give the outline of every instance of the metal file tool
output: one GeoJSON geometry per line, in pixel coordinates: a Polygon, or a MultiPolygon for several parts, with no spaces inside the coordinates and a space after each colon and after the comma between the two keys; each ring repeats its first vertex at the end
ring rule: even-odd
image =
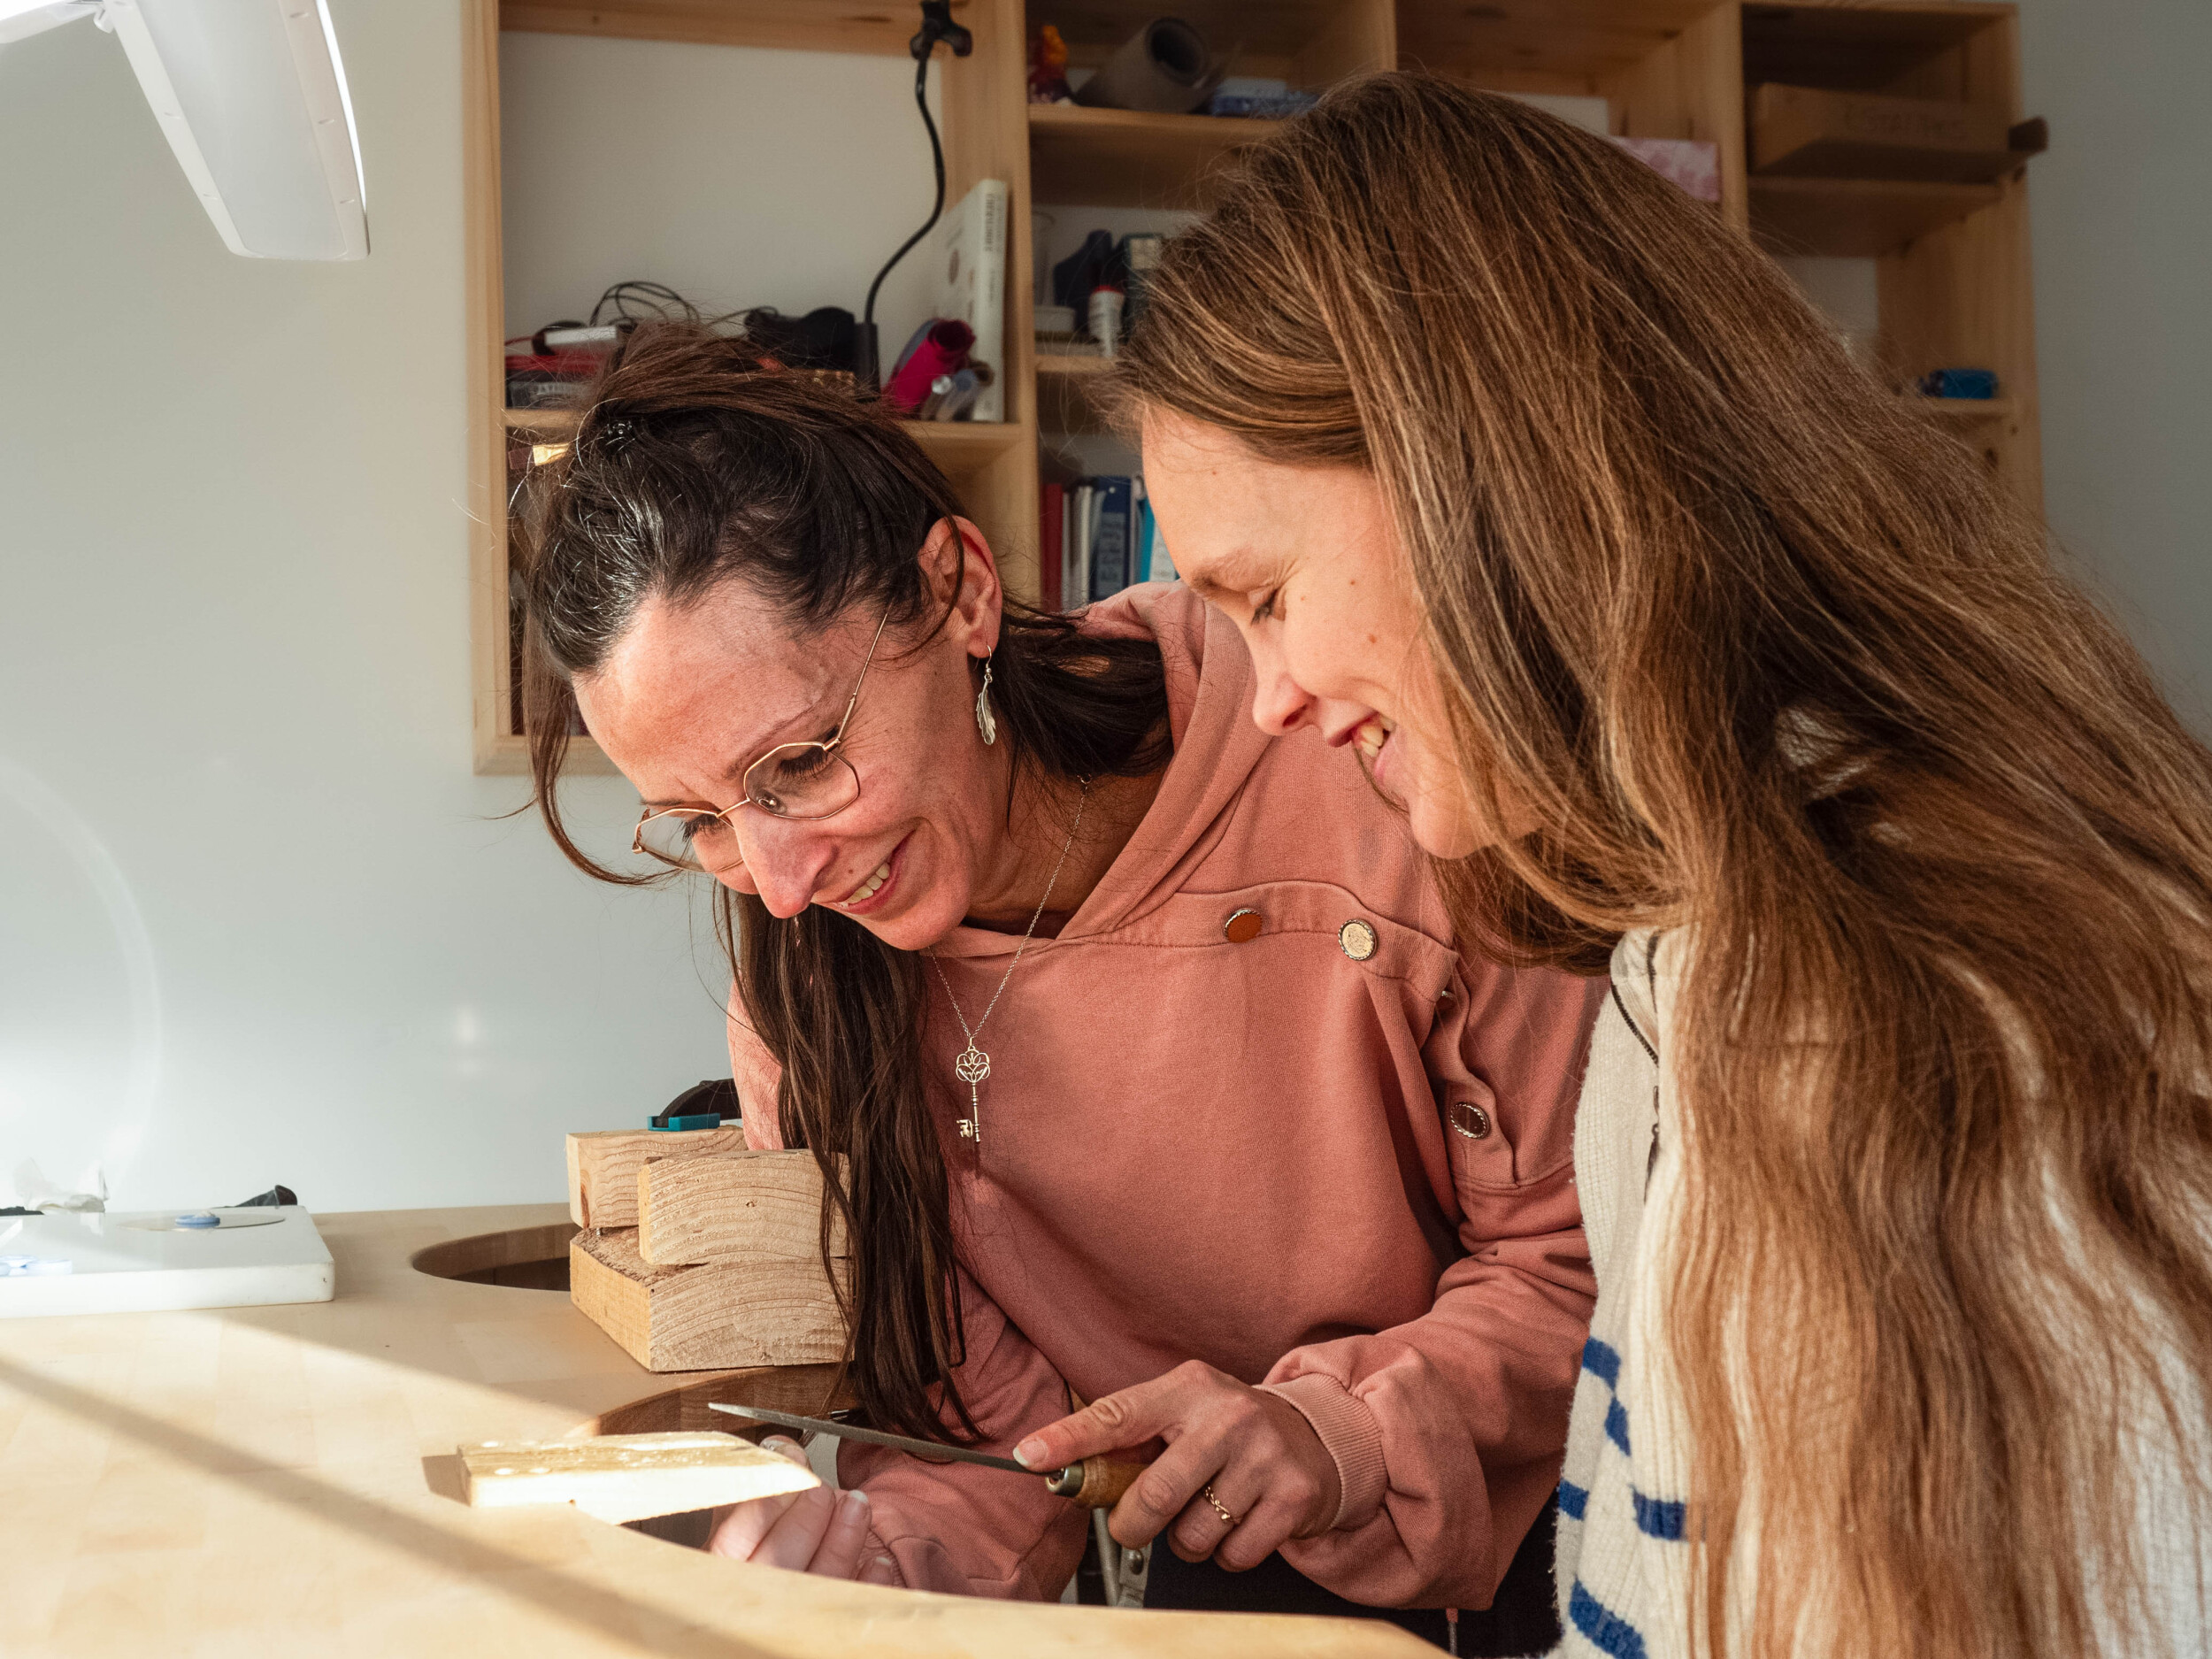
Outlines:
{"type": "Polygon", "coordinates": [[[1087,1508],[1105,1509],[1115,1504],[1148,1465],[1097,1455],[1057,1471],[1032,1471],[1012,1459],[965,1448],[745,1404],[711,1402],[712,1409],[748,1419],[803,1432],[812,1432],[905,1451],[929,1459],[958,1461],[1043,1479],[1050,1492],[1087,1508]]]}

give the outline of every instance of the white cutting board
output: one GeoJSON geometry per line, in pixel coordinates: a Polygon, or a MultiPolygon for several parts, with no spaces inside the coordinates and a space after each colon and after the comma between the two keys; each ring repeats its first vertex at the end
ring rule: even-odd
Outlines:
{"type": "Polygon", "coordinates": [[[329,1301],[335,1286],[332,1258],[304,1207],[269,1209],[212,1210],[223,1225],[199,1231],[175,1228],[175,1211],[92,1214],[58,1213],[0,1220],[0,1255],[68,1259],[72,1271],[63,1275],[0,1277],[0,1317],[173,1310],[329,1301]]]}

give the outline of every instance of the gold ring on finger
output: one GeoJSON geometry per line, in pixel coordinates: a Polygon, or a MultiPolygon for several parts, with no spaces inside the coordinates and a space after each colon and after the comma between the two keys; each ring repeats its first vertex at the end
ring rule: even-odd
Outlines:
{"type": "Polygon", "coordinates": [[[1211,1484],[1208,1483],[1202,1489],[1202,1494],[1213,1509],[1227,1529],[1233,1530],[1239,1524],[1239,1517],[1230,1511],[1220,1501],[1215,1493],[1211,1484]]]}

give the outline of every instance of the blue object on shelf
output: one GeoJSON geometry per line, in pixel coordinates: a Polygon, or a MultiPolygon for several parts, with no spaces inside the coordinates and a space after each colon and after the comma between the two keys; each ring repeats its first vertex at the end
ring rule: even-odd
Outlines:
{"type": "Polygon", "coordinates": [[[1276,119],[1292,119],[1312,109],[1318,102],[1317,95],[1308,92],[1293,91],[1272,95],[1251,96],[1216,91],[1203,112],[1215,117],[1276,119]]]}
{"type": "Polygon", "coordinates": [[[179,1228],[192,1229],[210,1229],[219,1227],[220,1224],[219,1217],[211,1212],[194,1212],[177,1216],[175,1224],[179,1228]]]}
{"type": "Polygon", "coordinates": [[[1977,368],[1948,368],[1932,371],[1921,378],[1917,388],[1922,395],[1938,398],[1990,400],[1997,396],[1997,377],[1994,371],[1977,368]]]}
{"type": "Polygon", "coordinates": [[[726,1079],[704,1080],[683,1091],[648,1121],[649,1129],[680,1132],[717,1128],[740,1121],[740,1103],[733,1079],[726,1079]]]}

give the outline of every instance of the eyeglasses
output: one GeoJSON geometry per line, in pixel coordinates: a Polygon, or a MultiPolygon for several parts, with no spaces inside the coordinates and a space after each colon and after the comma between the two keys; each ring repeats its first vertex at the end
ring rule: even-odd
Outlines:
{"type": "Polygon", "coordinates": [[[830,818],[849,808],[860,796],[860,780],[853,766],[839,751],[888,617],[887,610],[872,641],[841,718],[829,740],[781,744],[758,757],[744,771],[740,801],[720,811],[694,807],[644,808],[634,831],[633,851],[678,869],[695,872],[719,870],[742,861],[732,817],[748,804],[777,818],[810,821],[830,818]]]}

